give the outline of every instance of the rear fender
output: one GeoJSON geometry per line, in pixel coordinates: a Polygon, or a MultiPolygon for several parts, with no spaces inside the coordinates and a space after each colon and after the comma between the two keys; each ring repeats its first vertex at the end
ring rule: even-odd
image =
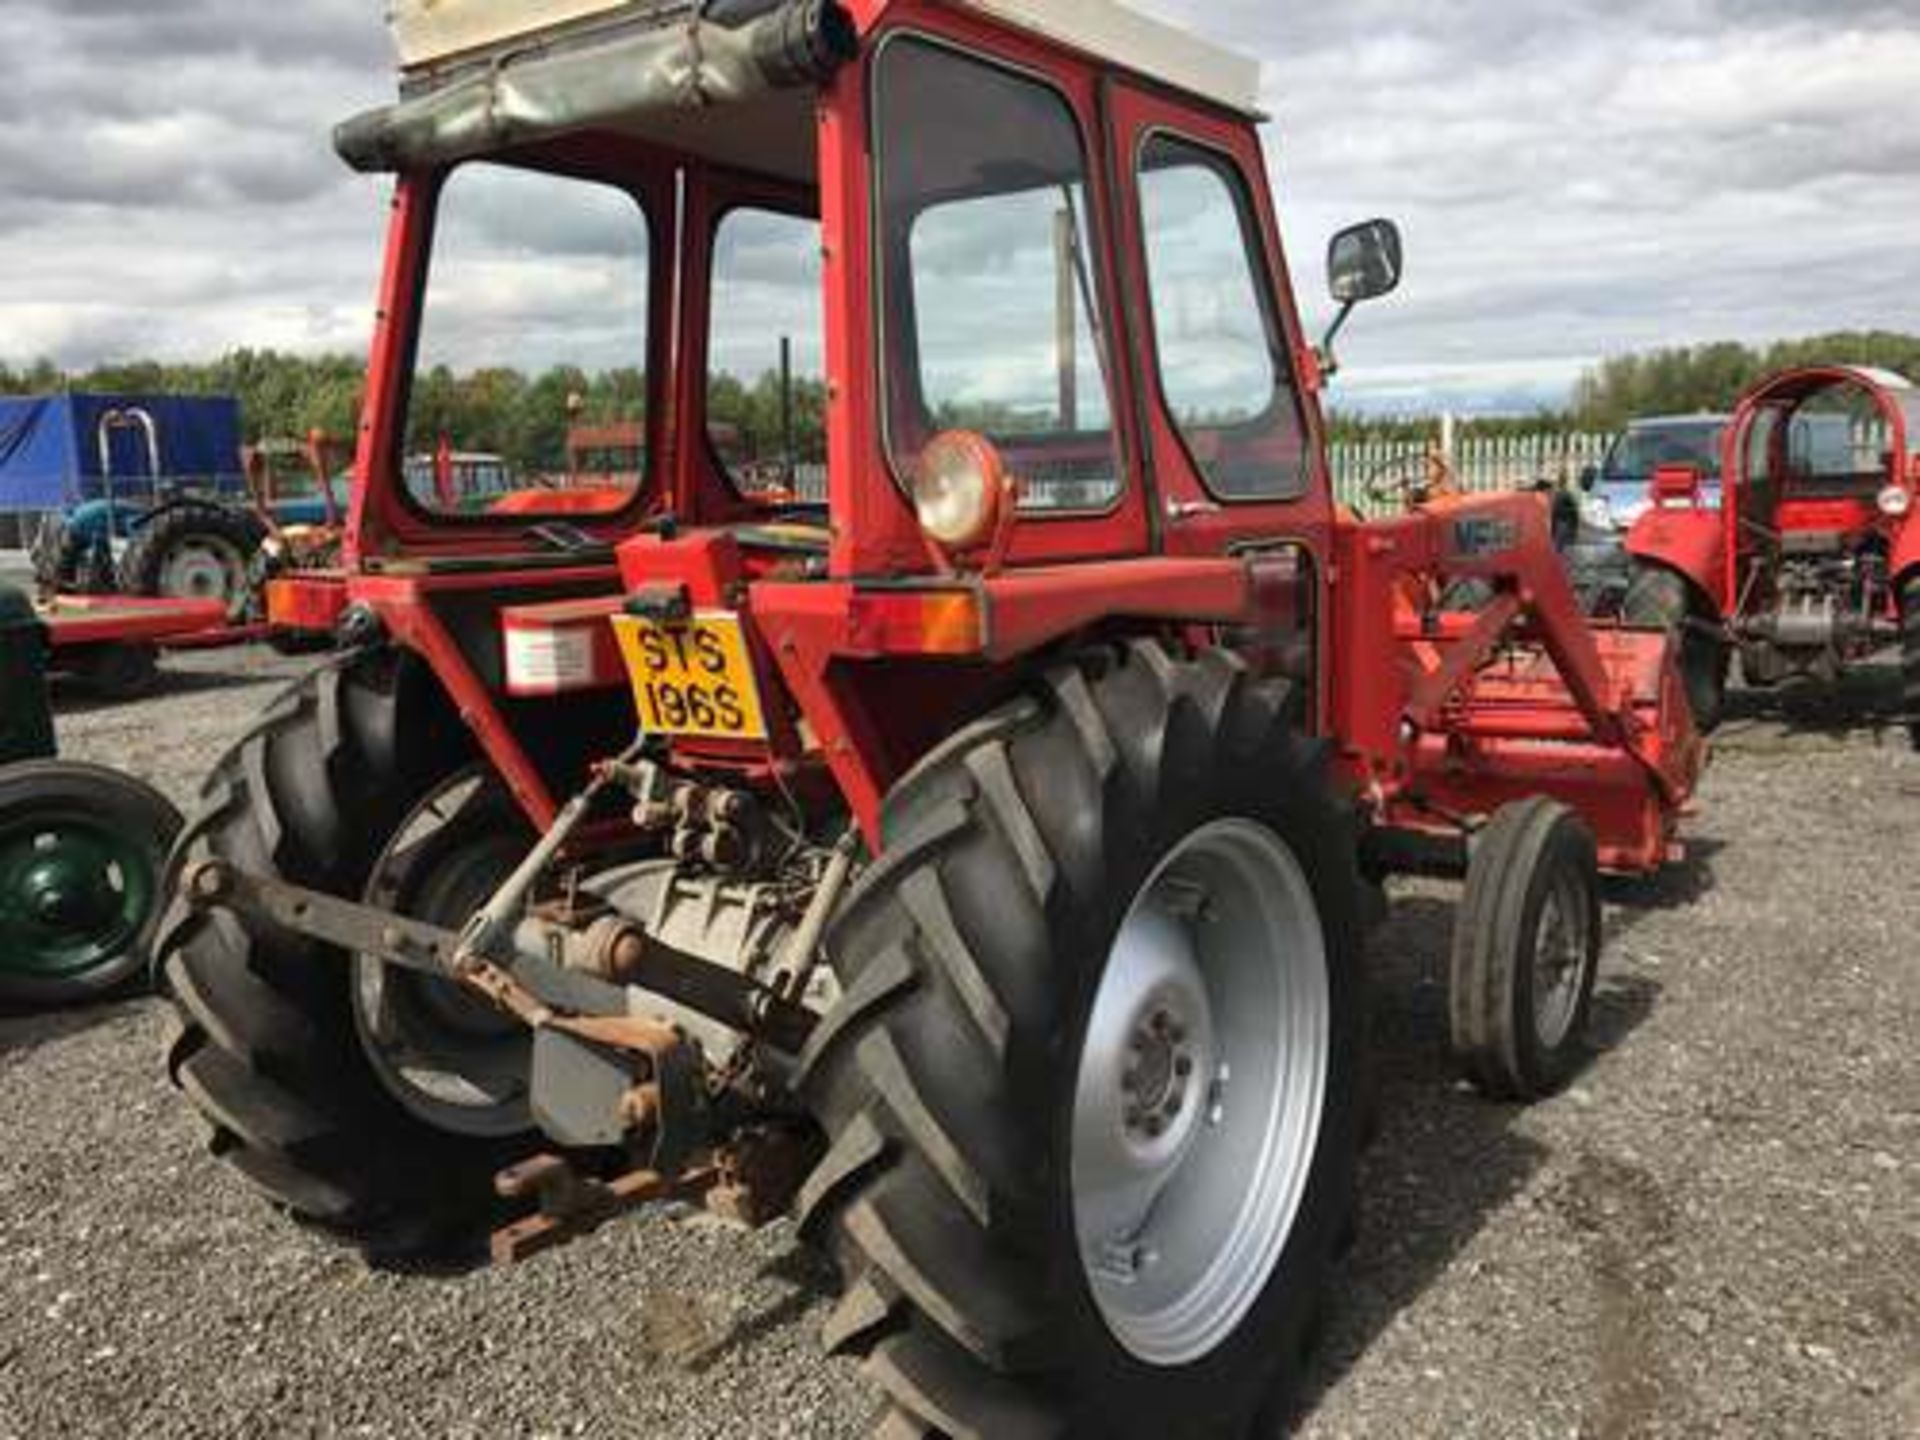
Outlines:
{"type": "Polygon", "coordinates": [[[1624,545],[1635,561],[1663,566],[1682,575],[1711,601],[1718,613],[1724,616],[1731,602],[1726,593],[1724,520],[1720,513],[1703,509],[1651,509],[1631,528],[1624,545]]]}

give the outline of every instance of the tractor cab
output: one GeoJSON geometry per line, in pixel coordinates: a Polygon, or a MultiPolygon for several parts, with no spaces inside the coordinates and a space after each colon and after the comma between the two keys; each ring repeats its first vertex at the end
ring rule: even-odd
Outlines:
{"type": "Polygon", "coordinates": [[[1887,531],[1887,522],[1906,517],[1913,475],[1908,447],[1920,443],[1920,392],[1902,377],[1886,372],[1848,370],[1824,375],[1816,372],[1780,378],[1748,397],[1727,444],[1730,461],[1739,465],[1739,502],[1745,518],[1743,548],[1754,558],[1770,550],[1798,554],[1840,550],[1887,531]]]}
{"type": "MultiPolygon", "coordinates": [[[[1293,305],[1256,132],[1259,67],[1112,4],[868,3],[610,4],[399,6],[402,98],[339,128],[337,146],[353,166],[396,175],[392,229],[346,555],[352,579],[335,600],[428,640],[464,711],[566,693],[614,735],[635,656],[655,655],[653,625],[691,623],[738,663],[706,677],[676,662],[637,683],[646,725],[697,747],[802,749],[782,695],[842,686],[842,708],[874,703],[902,666],[988,655],[1083,630],[1167,584],[1152,556],[1221,557],[1257,536],[1275,571],[1309,587],[1329,563],[1333,522],[1315,401],[1320,365],[1293,305]],[[511,494],[477,505],[414,457],[495,452],[520,475],[511,494]],[[1104,562],[1111,584],[1043,586],[982,599],[982,577],[1104,562]],[[484,625],[467,595],[483,572],[499,577],[500,624],[484,625]],[[618,466],[582,463],[617,438],[618,466]]],[[[1348,232],[1335,254],[1347,309],[1398,283],[1398,237],[1379,223],[1348,232]]],[[[895,716],[856,784],[867,807],[947,722],[944,704],[895,716]]],[[[989,665],[947,667],[949,692],[983,704],[1004,681],[989,665]]],[[[522,775],[520,793],[550,817],[555,776],[522,775]]]]}
{"type": "Polygon", "coordinates": [[[1314,495],[1308,349],[1285,293],[1252,118],[1258,68],[1109,4],[1067,21],[1036,3],[737,4],[706,11],[663,2],[519,7],[401,5],[395,25],[405,69],[400,103],[343,125],[337,140],[351,164],[398,174],[390,265],[362,465],[372,480],[353,549],[370,569],[450,552],[507,556],[551,549],[537,522],[561,514],[585,537],[576,559],[648,530],[779,529],[790,548],[810,528],[837,576],[925,573],[973,541],[997,495],[927,499],[918,489],[929,443],[954,430],[988,439],[1013,487],[1005,560],[1020,564],[1145,553],[1167,527],[1169,548],[1220,548],[1226,507],[1287,505],[1314,495]],[[630,436],[629,486],[596,486],[591,506],[519,495],[509,507],[440,504],[429,486],[393,483],[406,457],[444,446],[500,452],[525,475],[571,472],[569,424],[630,436]],[[1101,79],[1115,64],[1143,67],[1104,93],[1101,79]],[[1133,391],[1156,392],[1145,419],[1133,391]]]}

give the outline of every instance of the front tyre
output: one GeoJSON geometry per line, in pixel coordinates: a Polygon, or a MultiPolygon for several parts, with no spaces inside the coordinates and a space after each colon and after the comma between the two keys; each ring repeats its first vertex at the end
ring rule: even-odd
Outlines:
{"type": "Polygon", "coordinates": [[[1680,573],[1659,566],[1638,566],[1635,571],[1623,606],[1623,617],[1628,626],[1666,630],[1678,646],[1682,675],[1697,729],[1703,735],[1712,733],[1721,723],[1731,662],[1731,648],[1716,634],[1704,600],[1680,573]]]}
{"type": "Polygon", "coordinates": [[[802,1088],[832,1144],[801,1194],[801,1228],[833,1249],[847,1288],[827,1327],[830,1347],[862,1355],[893,1404],[895,1430],[960,1437],[1234,1435],[1245,1431],[1303,1347],[1337,1243],[1350,1223],[1357,1141],[1362,1006],[1352,820],[1331,789],[1323,750],[1292,729],[1293,695],[1283,682],[1258,682],[1221,654],[1186,663],[1144,644],[1052,672],[1039,695],[966,730],[924,762],[888,799],[883,851],[837,919],[827,944],[847,994],[803,1057],[802,1088]]]}
{"type": "Polygon", "coordinates": [[[1461,1068],[1488,1098],[1530,1102],[1550,1096],[1568,1082],[1583,1059],[1602,940],[1596,845],[1591,831],[1577,814],[1553,800],[1537,797],[1502,808],[1476,841],[1453,938],[1450,995],[1452,1044],[1461,1068]]]}

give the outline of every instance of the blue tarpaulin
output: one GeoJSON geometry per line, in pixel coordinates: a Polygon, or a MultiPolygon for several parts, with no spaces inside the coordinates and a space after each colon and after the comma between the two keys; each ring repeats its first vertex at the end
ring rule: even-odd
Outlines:
{"type": "Polygon", "coordinates": [[[233,398],[83,394],[66,394],[41,398],[0,397],[0,513],[55,511],[106,498],[131,501],[150,500],[160,488],[241,493],[239,406],[233,398]]]}

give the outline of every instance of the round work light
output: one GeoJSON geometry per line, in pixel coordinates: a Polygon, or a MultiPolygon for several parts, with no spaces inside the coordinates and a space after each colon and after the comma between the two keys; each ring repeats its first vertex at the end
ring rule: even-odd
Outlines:
{"type": "Polygon", "coordinates": [[[994,537],[1010,494],[1001,454],[983,435],[969,431],[948,431],[937,436],[923,449],[912,479],[912,494],[919,522],[928,536],[945,550],[959,552],[982,546],[994,537]]]}

